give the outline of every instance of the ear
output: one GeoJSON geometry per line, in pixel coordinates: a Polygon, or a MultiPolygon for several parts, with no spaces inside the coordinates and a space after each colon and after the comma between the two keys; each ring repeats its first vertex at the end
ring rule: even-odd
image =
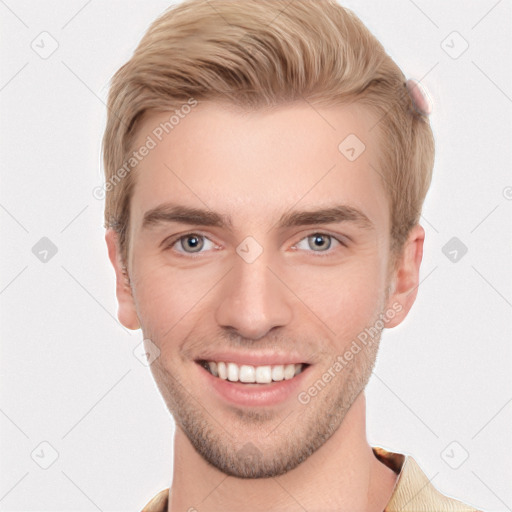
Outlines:
{"type": "Polygon", "coordinates": [[[419,275],[423,252],[423,247],[425,235],[425,231],[421,225],[417,224],[412,229],[404,246],[394,271],[390,279],[391,292],[387,301],[387,312],[392,310],[396,313],[394,317],[385,321],[385,328],[391,328],[397,326],[404,320],[412,306],[416,298],[419,284],[419,275]]]}
{"type": "Polygon", "coordinates": [[[118,318],[121,324],[130,329],[135,330],[140,328],[140,325],[137,314],[127,271],[123,264],[119,244],[119,234],[112,229],[107,229],[105,236],[107,245],[109,258],[114,268],[116,277],[116,294],[118,302],[118,318]]]}

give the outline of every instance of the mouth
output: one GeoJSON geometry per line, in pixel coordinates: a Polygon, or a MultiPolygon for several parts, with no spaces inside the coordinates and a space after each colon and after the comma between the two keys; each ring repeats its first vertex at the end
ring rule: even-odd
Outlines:
{"type": "Polygon", "coordinates": [[[246,384],[265,384],[270,385],[278,382],[291,380],[302,373],[309,365],[308,363],[270,364],[252,365],[239,364],[232,362],[199,360],[195,361],[210,374],[218,379],[246,384]]]}

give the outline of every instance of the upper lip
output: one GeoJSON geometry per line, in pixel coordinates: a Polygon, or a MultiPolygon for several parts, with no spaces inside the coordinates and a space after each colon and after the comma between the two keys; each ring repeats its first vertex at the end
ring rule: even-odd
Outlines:
{"type": "Polygon", "coordinates": [[[308,364],[305,358],[295,353],[277,353],[274,351],[266,353],[264,352],[252,353],[220,352],[213,354],[206,355],[195,360],[198,361],[208,361],[223,362],[227,363],[231,362],[240,365],[250,365],[254,366],[273,365],[299,364],[301,363],[308,364]]]}

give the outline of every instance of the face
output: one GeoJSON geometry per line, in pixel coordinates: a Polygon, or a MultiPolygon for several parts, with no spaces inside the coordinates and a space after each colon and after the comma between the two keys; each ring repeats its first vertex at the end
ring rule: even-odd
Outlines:
{"type": "MultiPolygon", "coordinates": [[[[138,130],[137,148],[151,135],[157,144],[138,165],[130,216],[128,272],[131,286],[124,286],[118,269],[119,317],[126,327],[141,328],[150,353],[156,345],[160,354],[150,366],[156,382],[176,423],[203,458],[227,474],[251,478],[277,476],[297,466],[322,445],[338,429],[352,403],[365,386],[373,369],[382,327],[400,324],[416,295],[404,296],[414,279],[406,280],[407,269],[419,267],[418,244],[398,274],[388,279],[390,232],[389,203],[379,176],[379,145],[372,115],[355,104],[326,109],[299,103],[274,109],[244,112],[215,103],[200,103],[159,142],[153,134],[156,127],[170,118],[168,113],[148,116],[138,130]],[[325,385],[312,390],[320,379],[325,385]],[[353,358],[342,356],[352,349],[353,358]]],[[[116,266],[115,234],[106,235],[112,260],[116,266]]]]}

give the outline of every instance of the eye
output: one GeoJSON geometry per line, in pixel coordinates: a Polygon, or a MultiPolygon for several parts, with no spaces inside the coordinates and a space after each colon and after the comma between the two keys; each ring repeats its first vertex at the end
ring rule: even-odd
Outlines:
{"type": "Polygon", "coordinates": [[[331,235],[323,233],[315,233],[306,237],[299,242],[296,247],[303,250],[311,250],[315,252],[327,252],[331,247],[333,243],[340,245],[345,245],[331,235]]]}
{"type": "Polygon", "coordinates": [[[214,248],[214,243],[203,235],[194,233],[190,233],[181,237],[169,246],[173,248],[178,252],[189,254],[197,253],[201,252],[204,247],[206,250],[214,248]]]}
{"type": "MultiPolygon", "coordinates": [[[[189,233],[181,236],[168,244],[167,248],[172,249],[181,254],[192,254],[201,253],[215,248],[216,246],[212,241],[205,236],[198,233],[189,233]]],[[[295,248],[302,250],[311,251],[321,253],[329,253],[334,243],[343,246],[346,245],[332,235],[324,233],[313,233],[299,241],[295,248]]]]}

